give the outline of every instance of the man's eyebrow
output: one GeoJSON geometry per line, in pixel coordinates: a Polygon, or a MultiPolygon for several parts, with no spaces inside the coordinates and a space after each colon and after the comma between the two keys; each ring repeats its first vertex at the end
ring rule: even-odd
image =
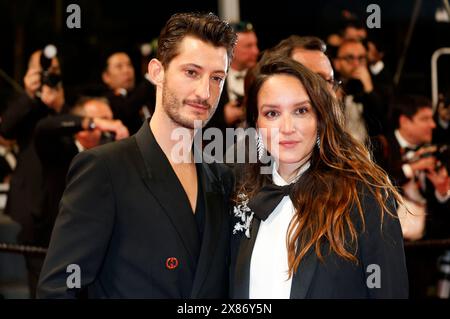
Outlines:
{"type": "MultiPolygon", "coordinates": [[[[201,66],[194,63],[189,63],[187,64],[183,64],[182,66],[183,68],[188,67],[193,67],[197,69],[203,70],[204,68],[201,66]]],[[[219,73],[223,75],[226,75],[226,72],[225,71],[220,69],[221,70],[216,70],[211,73],[219,73]]]]}

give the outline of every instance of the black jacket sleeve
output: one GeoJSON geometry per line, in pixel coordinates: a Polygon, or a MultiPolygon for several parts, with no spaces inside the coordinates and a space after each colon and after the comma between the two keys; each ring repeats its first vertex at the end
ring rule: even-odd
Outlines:
{"type": "Polygon", "coordinates": [[[367,188],[361,192],[362,206],[364,211],[365,225],[364,229],[359,238],[360,257],[366,280],[369,298],[408,298],[408,279],[405,258],[402,232],[400,224],[396,214],[396,204],[393,197],[389,197],[385,202],[391,213],[391,214],[385,212],[381,219],[381,208],[367,188]]]}
{"type": "Polygon", "coordinates": [[[66,282],[70,273],[67,272],[67,267],[72,264],[78,265],[81,270],[81,289],[93,282],[103,261],[112,231],[115,213],[113,189],[108,170],[102,159],[96,156],[90,150],[79,154],[74,160],[68,174],[68,184],[60,204],[60,211],[54,229],[47,256],[41,274],[36,295],[40,298],[75,298],[81,290],[75,288],[69,289],[66,282]]]}

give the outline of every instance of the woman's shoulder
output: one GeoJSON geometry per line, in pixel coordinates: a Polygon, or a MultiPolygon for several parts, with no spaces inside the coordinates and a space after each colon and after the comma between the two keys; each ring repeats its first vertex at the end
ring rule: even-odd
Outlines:
{"type": "Polygon", "coordinates": [[[373,229],[374,227],[382,229],[384,224],[398,223],[398,220],[396,212],[397,208],[397,204],[392,191],[361,183],[357,183],[357,193],[360,206],[358,206],[355,202],[352,208],[352,219],[354,220],[361,230],[373,229]]]}

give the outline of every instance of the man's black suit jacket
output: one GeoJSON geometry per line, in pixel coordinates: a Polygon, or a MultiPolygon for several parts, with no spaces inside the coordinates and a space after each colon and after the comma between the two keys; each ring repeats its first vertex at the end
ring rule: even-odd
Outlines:
{"type": "Polygon", "coordinates": [[[82,130],[82,117],[70,114],[63,114],[65,115],[49,116],[43,119],[37,124],[35,132],[35,145],[38,156],[41,163],[43,178],[39,194],[38,204],[33,210],[34,244],[40,246],[47,247],[49,243],[52,231],[58,212],[58,207],[66,185],[66,177],[70,164],[73,159],[79,152],[75,142],[74,134],[82,130]]]}
{"type": "MultiPolygon", "coordinates": [[[[426,226],[424,238],[450,238],[450,216],[448,213],[450,210],[450,199],[446,202],[442,203],[437,200],[435,193],[435,189],[432,183],[427,179],[423,195],[427,201],[427,211],[426,226]]],[[[402,161],[401,148],[394,134],[389,134],[387,137],[387,150],[383,153],[387,153],[387,157],[384,161],[383,167],[387,172],[395,185],[399,187],[408,182],[408,177],[406,177],[401,166],[405,163],[402,161]]]]}
{"type": "Polygon", "coordinates": [[[32,211],[36,207],[42,180],[42,168],[35,149],[34,140],[34,132],[37,122],[53,112],[48,107],[38,100],[33,100],[25,94],[18,96],[10,103],[5,111],[1,116],[0,127],[0,135],[8,139],[15,139],[19,147],[19,153],[17,157],[17,164],[11,178],[6,209],[6,213],[21,225],[22,229],[19,237],[19,241],[25,243],[33,243],[33,232],[32,211]]]}
{"type": "Polygon", "coordinates": [[[67,288],[66,281],[70,274],[66,272],[68,265],[77,264],[81,271],[81,288],[87,288],[88,296],[94,298],[224,298],[228,296],[230,223],[229,216],[229,198],[233,185],[233,177],[230,170],[222,165],[202,163],[199,167],[205,202],[205,226],[203,238],[199,238],[195,220],[186,195],[170,164],[152,134],[147,122],[136,135],[128,139],[80,153],[74,160],[68,174],[68,183],[60,204],[60,210],[52,236],[48,253],[41,275],[37,293],[39,298],[68,298],[76,296],[79,290],[67,288]]]}

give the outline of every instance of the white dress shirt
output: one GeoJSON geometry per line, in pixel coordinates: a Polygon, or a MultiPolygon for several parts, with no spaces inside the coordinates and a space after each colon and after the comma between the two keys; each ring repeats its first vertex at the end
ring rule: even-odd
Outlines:
{"type": "MultiPolygon", "coordinates": [[[[289,196],[285,196],[275,209],[265,221],[261,221],[252,254],[250,268],[249,299],[289,299],[291,290],[292,278],[289,278],[289,273],[287,247],[286,241],[288,228],[295,211],[293,204],[289,196]]],[[[280,186],[289,185],[279,174],[277,170],[277,165],[275,162],[273,166],[272,176],[274,184],[280,186]]],[[[298,180],[302,173],[307,170],[310,166],[308,161],[299,171],[298,175],[294,181],[298,180]]]]}

